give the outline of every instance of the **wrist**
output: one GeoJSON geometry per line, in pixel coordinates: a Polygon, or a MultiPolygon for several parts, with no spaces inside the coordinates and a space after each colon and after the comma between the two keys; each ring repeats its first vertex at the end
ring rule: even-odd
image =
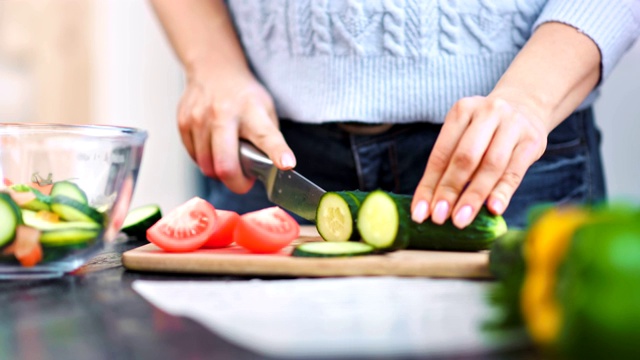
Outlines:
{"type": "Polygon", "coordinates": [[[242,78],[252,75],[245,60],[236,58],[232,59],[214,51],[203,51],[185,57],[183,61],[183,66],[187,80],[227,77],[242,78]]]}
{"type": "Polygon", "coordinates": [[[543,95],[539,95],[533,94],[519,87],[505,86],[496,86],[487,98],[500,99],[508,103],[518,112],[522,114],[526,117],[541,124],[548,133],[558,125],[554,115],[554,105],[543,95]]]}

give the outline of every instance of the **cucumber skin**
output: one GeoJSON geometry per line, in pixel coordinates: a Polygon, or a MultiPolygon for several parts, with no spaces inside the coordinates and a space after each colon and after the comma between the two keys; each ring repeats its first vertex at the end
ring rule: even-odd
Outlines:
{"type": "Polygon", "coordinates": [[[4,202],[6,206],[10,208],[13,214],[13,219],[3,219],[3,223],[8,220],[12,220],[14,224],[13,229],[9,231],[10,236],[5,239],[0,239],[0,249],[9,244],[14,240],[15,236],[15,232],[18,225],[23,225],[21,210],[9,194],[4,192],[0,192],[0,202],[4,202]]]}
{"type": "MultiPolygon", "coordinates": [[[[358,211],[362,202],[366,197],[370,193],[364,191],[356,190],[351,191],[334,191],[325,193],[323,197],[330,193],[340,196],[347,204],[349,208],[351,214],[352,220],[352,228],[353,230],[351,236],[347,239],[350,241],[359,241],[361,237],[357,227],[357,221],[358,211]]],[[[318,225],[322,220],[317,215],[315,223],[318,230],[318,225]]],[[[321,197],[319,204],[323,203],[321,197]]]]}
{"type": "Polygon", "coordinates": [[[74,199],[63,195],[58,195],[51,198],[51,210],[59,215],[62,219],[70,221],[91,221],[104,227],[106,219],[104,215],[93,208],[74,199]],[[71,218],[67,218],[63,208],[62,210],[59,206],[66,206],[72,208],[81,213],[86,217],[81,219],[71,218]]]}
{"type": "Polygon", "coordinates": [[[457,229],[449,218],[442,226],[427,220],[420,224],[414,222],[411,218],[411,208],[412,196],[387,192],[377,190],[371,193],[384,192],[393,199],[399,218],[399,226],[396,237],[388,250],[405,249],[426,250],[461,251],[471,252],[488,249],[496,238],[504,234],[507,230],[507,226],[502,216],[492,214],[483,206],[472,223],[463,229],[457,229]]]}
{"type": "MultiPolygon", "coordinates": [[[[154,212],[151,216],[144,219],[133,224],[126,226],[124,224],[120,231],[121,231],[129,236],[134,237],[141,239],[146,239],[146,232],[148,228],[149,228],[162,218],[162,213],[160,207],[157,205],[153,204],[151,205],[146,205],[129,211],[129,214],[133,213],[143,208],[154,208],[158,212],[154,212]]],[[[126,224],[126,218],[125,221],[126,224]]]]}

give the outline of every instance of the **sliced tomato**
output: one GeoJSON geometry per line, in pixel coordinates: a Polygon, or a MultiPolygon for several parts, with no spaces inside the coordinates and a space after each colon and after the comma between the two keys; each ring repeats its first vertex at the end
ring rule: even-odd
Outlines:
{"type": "Polygon", "coordinates": [[[184,252],[193,251],[201,247],[211,236],[214,232],[217,226],[217,215],[214,206],[205,200],[198,197],[194,197],[176,208],[164,216],[151,227],[147,231],[147,237],[149,241],[166,251],[173,252],[184,252]]]}
{"type": "Polygon", "coordinates": [[[7,178],[3,178],[3,183],[5,186],[9,186],[13,185],[13,182],[11,180],[7,178]]]}
{"type": "Polygon", "coordinates": [[[216,211],[218,220],[216,229],[212,235],[202,247],[205,248],[220,248],[228,246],[233,242],[233,236],[235,228],[240,218],[239,214],[233,211],[223,210],[217,209],[216,211]]]}
{"type": "Polygon", "coordinates": [[[248,213],[241,216],[234,233],[234,240],[237,244],[254,253],[273,253],[278,251],[289,244],[299,236],[300,227],[293,217],[278,207],[272,207],[248,213]]]}

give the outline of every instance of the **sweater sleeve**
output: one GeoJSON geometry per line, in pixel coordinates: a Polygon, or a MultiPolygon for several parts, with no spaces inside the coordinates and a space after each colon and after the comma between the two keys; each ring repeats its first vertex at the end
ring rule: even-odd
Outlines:
{"type": "Polygon", "coordinates": [[[601,81],[607,77],[624,53],[629,49],[640,34],[640,0],[549,0],[533,26],[534,30],[543,23],[550,22],[560,22],[574,27],[592,39],[598,47],[601,54],[601,81]]]}

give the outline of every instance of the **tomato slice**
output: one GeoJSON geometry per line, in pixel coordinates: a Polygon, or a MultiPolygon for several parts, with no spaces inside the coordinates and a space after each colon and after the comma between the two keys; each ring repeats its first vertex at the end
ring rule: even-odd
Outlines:
{"type": "Polygon", "coordinates": [[[163,217],[151,227],[146,232],[148,240],[164,250],[170,252],[186,252],[193,251],[199,248],[209,239],[216,229],[217,223],[217,217],[216,210],[212,204],[198,197],[194,197],[183,204],[174,209],[163,217]]]}
{"type": "Polygon", "coordinates": [[[216,211],[217,217],[217,225],[215,231],[202,247],[205,248],[220,248],[228,246],[233,242],[233,236],[235,228],[241,216],[237,212],[217,209],[216,211]]]}
{"type": "Polygon", "coordinates": [[[279,207],[272,207],[248,213],[241,216],[234,233],[234,239],[237,244],[254,253],[273,253],[278,251],[289,244],[299,236],[300,226],[291,216],[279,207]]]}

